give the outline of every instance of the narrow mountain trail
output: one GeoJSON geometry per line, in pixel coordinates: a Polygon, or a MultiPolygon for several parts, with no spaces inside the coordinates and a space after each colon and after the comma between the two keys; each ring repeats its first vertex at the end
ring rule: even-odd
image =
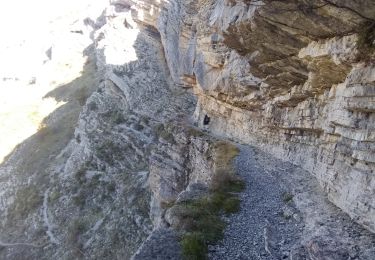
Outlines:
{"type": "MultiPolygon", "coordinates": [[[[276,259],[288,257],[288,249],[298,240],[301,227],[301,223],[287,216],[283,216],[283,209],[291,198],[286,197],[288,193],[286,189],[274,173],[264,168],[257,158],[255,150],[247,146],[240,146],[241,151],[239,155],[236,159],[235,165],[238,173],[243,179],[246,184],[246,190],[240,194],[241,202],[241,208],[240,212],[226,219],[229,223],[225,232],[223,240],[216,246],[210,247],[210,253],[211,259],[276,259]]],[[[275,165],[275,171],[287,171],[289,167],[296,167],[292,165],[282,165],[279,161],[275,162],[272,158],[268,158],[267,163],[275,165]]]]}
{"type": "Polygon", "coordinates": [[[260,259],[264,260],[279,259],[310,259],[355,259],[375,259],[375,236],[354,222],[345,214],[328,201],[323,191],[313,176],[299,167],[279,160],[270,155],[250,146],[240,145],[240,152],[235,161],[235,167],[237,172],[243,179],[246,184],[246,189],[240,194],[241,208],[239,212],[223,219],[228,223],[224,233],[224,237],[218,244],[209,246],[209,259],[218,260],[226,259],[253,260],[260,259]]]}

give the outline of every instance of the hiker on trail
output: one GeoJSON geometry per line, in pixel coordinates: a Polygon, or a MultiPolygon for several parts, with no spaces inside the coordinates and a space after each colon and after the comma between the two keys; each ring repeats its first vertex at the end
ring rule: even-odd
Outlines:
{"type": "Polygon", "coordinates": [[[210,116],[209,118],[206,114],[203,121],[203,125],[205,126],[208,125],[210,121],[210,116]]]}

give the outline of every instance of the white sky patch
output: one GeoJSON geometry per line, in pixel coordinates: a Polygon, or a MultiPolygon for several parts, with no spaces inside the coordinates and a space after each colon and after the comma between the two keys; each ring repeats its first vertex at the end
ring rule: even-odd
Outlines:
{"type": "Polygon", "coordinates": [[[43,119],[66,102],[58,102],[53,98],[43,98],[52,90],[71,81],[80,76],[86,59],[83,55],[83,51],[91,42],[88,36],[70,32],[78,28],[86,28],[82,20],[89,16],[94,21],[100,16],[108,2],[108,0],[27,0],[1,1],[0,29],[2,34],[0,44],[0,164],[4,157],[12,151],[16,145],[20,143],[37,131],[43,119]],[[52,48],[52,60],[50,60],[46,52],[52,48]]]}
{"type": "Polygon", "coordinates": [[[0,4],[2,11],[0,18],[0,28],[2,35],[0,45],[0,78],[9,77],[28,78],[33,76],[40,68],[48,57],[45,53],[61,35],[69,31],[69,26],[72,26],[79,18],[92,17],[98,17],[103,9],[104,4],[109,0],[97,0],[93,1],[85,0],[32,0],[21,0],[19,1],[2,1],[0,4]]]}

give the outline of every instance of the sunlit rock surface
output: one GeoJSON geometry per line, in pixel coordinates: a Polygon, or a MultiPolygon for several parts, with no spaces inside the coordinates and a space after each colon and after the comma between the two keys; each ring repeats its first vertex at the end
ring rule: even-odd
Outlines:
{"type": "Polygon", "coordinates": [[[160,14],[158,27],[161,32],[167,60],[173,79],[177,82],[191,86],[198,97],[198,103],[195,113],[195,120],[203,127],[203,116],[208,115],[212,118],[208,129],[214,133],[258,146],[280,158],[301,166],[316,176],[331,200],[354,219],[370,230],[375,231],[374,170],[374,124],[373,93],[375,76],[373,40],[375,3],[371,1],[228,1],[171,1],[160,14]],[[363,42],[367,36],[369,42],[363,42]],[[171,26],[178,27],[172,31],[171,26]]]}
{"type": "MultiPolygon", "coordinates": [[[[150,213],[151,192],[148,185],[149,159],[153,146],[158,143],[164,122],[193,113],[195,101],[192,95],[169,82],[169,71],[164,59],[160,35],[155,29],[142,27],[135,23],[129,6],[115,5],[103,5],[97,16],[79,17],[72,27],[64,27],[64,33],[71,36],[66,44],[56,42],[47,65],[67,61],[66,66],[80,66],[69,54],[71,44],[83,47],[74,49],[81,60],[81,67],[75,77],[59,80],[65,71],[54,71],[58,76],[36,77],[36,83],[45,86],[46,92],[35,98],[36,103],[43,97],[53,99],[60,107],[46,112],[39,117],[47,116],[43,121],[35,123],[35,133],[20,143],[4,161],[0,168],[0,212],[1,216],[0,259],[129,259],[153,229],[150,213]],[[68,56],[54,56],[60,51],[68,56]],[[47,80],[58,80],[57,84],[47,80]]],[[[24,83],[16,80],[15,85],[24,83]]]]}

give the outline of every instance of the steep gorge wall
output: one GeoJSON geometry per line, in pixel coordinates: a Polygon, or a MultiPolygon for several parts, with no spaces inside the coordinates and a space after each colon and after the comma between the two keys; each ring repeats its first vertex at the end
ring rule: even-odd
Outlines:
{"type": "Polygon", "coordinates": [[[182,87],[192,89],[199,99],[194,117],[198,125],[214,133],[258,146],[282,159],[301,166],[315,175],[328,195],[330,200],[371,231],[375,231],[375,134],[375,91],[374,38],[375,2],[371,1],[335,1],[321,0],[309,1],[295,0],[281,1],[207,0],[173,1],[139,1],[135,3],[145,11],[138,15],[139,20],[158,29],[164,48],[166,59],[172,79],[182,87]],[[203,126],[203,118],[207,114],[211,119],[209,126],[203,126]]]}
{"type": "Polygon", "coordinates": [[[45,127],[17,147],[0,167],[1,182],[0,203],[0,258],[58,259],[63,258],[130,258],[149,235],[143,249],[156,240],[155,248],[160,249],[160,244],[179,246],[173,230],[166,228],[173,220],[164,207],[174,201],[206,192],[212,176],[215,169],[213,144],[218,140],[191,126],[188,117],[194,113],[194,123],[212,133],[257,146],[285,160],[300,165],[315,175],[333,202],[371,231],[375,231],[374,206],[374,126],[375,76],[373,38],[374,2],[369,0],[347,1],[309,1],[143,0],[112,0],[99,17],[83,17],[66,30],[80,41],[93,43],[82,52],[89,57],[80,77],[52,91],[49,96],[69,102],[45,119],[45,127]],[[211,118],[209,126],[202,125],[205,114],[211,118]]]}

